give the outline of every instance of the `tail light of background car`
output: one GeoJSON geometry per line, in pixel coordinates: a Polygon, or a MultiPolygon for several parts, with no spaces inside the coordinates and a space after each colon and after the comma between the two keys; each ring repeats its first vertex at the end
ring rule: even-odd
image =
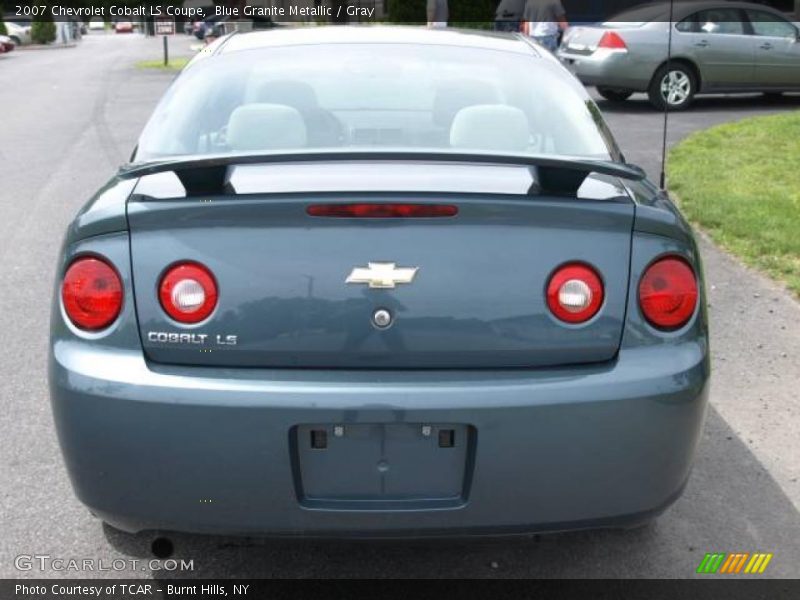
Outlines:
{"type": "Polygon", "coordinates": [[[162,277],[159,287],[159,295],[161,306],[172,319],[181,323],[191,324],[203,321],[212,313],[217,304],[218,294],[217,284],[210,270],[202,264],[194,262],[183,262],[171,266],[162,277]]]}
{"type": "Polygon", "coordinates": [[[648,322],[655,327],[666,330],[677,329],[686,324],[694,313],[698,298],[698,289],[696,276],[692,268],[684,259],[673,256],[659,259],[647,268],[639,284],[638,294],[641,310],[648,322]]]}
{"type": "Polygon", "coordinates": [[[115,269],[105,260],[95,257],[81,257],[71,263],[64,276],[62,284],[62,301],[66,314],[72,323],[79,328],[88,331],[96,331],[106,328],[116,320],[121,310],[123,301],[123,287],[121,279],[115,269]]]}
{"type": "Polygon", "coordinates": [[[598,44],[598,48],[602,48],[618,50],[627,50],[627,47],[622,37],[617,33],[613,31],[605,31],[598,44]]]}
{"type": "Polygon", "coordinates": [[[582,263],[570,263],[560,267],[551,277],[547,289],[547,303],[552,313],[559,319],[568,323],[581,323],[589,320],[597,313],[603,302],[604,294],[603,283],[596,271],[591,267],[582,263]]]}

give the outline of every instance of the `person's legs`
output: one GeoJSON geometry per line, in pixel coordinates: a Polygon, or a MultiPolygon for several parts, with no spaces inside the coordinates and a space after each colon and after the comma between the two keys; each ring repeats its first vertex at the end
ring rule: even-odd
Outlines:
{"type": "Polygon", "coordinates": [[[558,45],[558,35],[550,35],[546,36],[534,36],[535,41],[550,51],[554,53],[557,49],[558,45]]]}

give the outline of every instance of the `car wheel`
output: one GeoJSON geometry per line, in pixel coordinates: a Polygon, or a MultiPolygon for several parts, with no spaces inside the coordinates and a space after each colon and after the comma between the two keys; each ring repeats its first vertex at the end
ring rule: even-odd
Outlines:
{"type": "Polygon", "coordinates": [[[21,41],[19,37],[15,36],[9,36],[16,46],[21,46],[21,41]]]}
{"type": "Polygon", "coordinates": [[[650,102],[661,111],[666,109],[675,111],[685,109],[691,104],[697,89],[696,78],[691,68],[685,65],[673,63],[659,68],[652,80],[648,92],[650,102]]]}
{"type": "Polygon", "coordinates": [[[601,87],[596,87],[597,90],[600,96],[607,100],[614,102],[621,102],[626,100],[634,93],[631,91],[615,88],[601,87]]]}

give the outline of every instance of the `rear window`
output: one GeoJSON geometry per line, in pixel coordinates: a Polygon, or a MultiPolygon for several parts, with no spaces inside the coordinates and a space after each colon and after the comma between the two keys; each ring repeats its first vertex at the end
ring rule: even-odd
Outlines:
{"type": "Polygon", "coordinates": [[[446,46],[398,44],[332,44],[271,48],[234,52],[198,62],[179,77],[159,104],[140,138],[136,160],[149,160],[173,156],[230,153],[261,153],[338,148],[365,150],[373,149],[477,151],[543,155],[565,155],[607,159],[614,154],[612,141],[595,106],[575,79],[549,60],[503,51],[446,46]]]}

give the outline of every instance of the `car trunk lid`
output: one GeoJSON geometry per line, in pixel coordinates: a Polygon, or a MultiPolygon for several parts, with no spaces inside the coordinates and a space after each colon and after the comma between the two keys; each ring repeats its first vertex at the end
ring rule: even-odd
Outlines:
{"type": "MultiPolygon", "coordinates": [[[[526,193],[537,185],[525,168],[514,174],[499,165],[471,166],[470,191],[461,190],[452,165],[359,166],[367,170],[348,185],[356,191],[340,192],[347,166],[340,165],[341,182],[319,177],[319,166],[304,165],[299,169],[254,166],[245,171],[226,170],[225,193],[200,193],[205,184],[180,185],[168,172],[142,178],[128,205],[135,298],[144,349],[149,360],[168,364],[289,368],[479,368],[532,367],[604,361],[614,358],[619,346],[625,314],[633,205],[611,176],[592,176],[570,194],[526,193]],[[219,292],[218,305],[207,321],[186,327],[172,320],[159,304],[159,280],[169,265],[188,260],[200,262],[215,275],[219,292]],[[545,291],[551,273],[572,260],[591,264],[602,277],[606,294],[599,314],[583,325],[569,325],[553,317],[546,304],[545,291]],[[308,207],[353,204],[404,204],[456,206],[457,215],[416,218],[311,217],[308,207]],[[386,311],[392,320],[389,327],[376,324],[376,311],[386,311]],[[369,193],[382,175],[382,191],[369,193]]],[[[540,171],[534,179],[554,180],[540,171]]]]}
{"type": "Polygon", "coordinates": [[[625,30],[637,29],[641,27],[641,23],[609,22],[592,26],[576,26],[570,28],[562,43],[562,52],[570,55],[581,56],[591,56],[600,49],[603,38],[606,34],[613,33],[619,38],[614,40],[615,44],[605,48],[604,51],[620,51],[619,44],[619,40],[625,41],[625,30]]]}

